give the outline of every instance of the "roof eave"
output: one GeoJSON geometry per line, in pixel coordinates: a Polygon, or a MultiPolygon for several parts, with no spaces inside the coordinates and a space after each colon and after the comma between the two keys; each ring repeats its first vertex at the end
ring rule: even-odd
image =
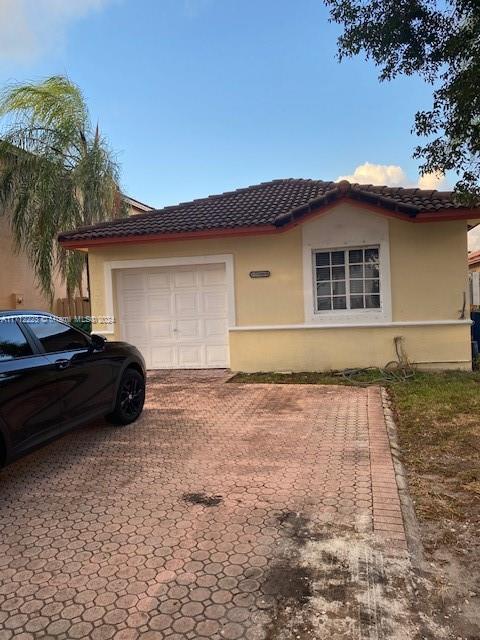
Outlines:
{"type": "MultiPolygon", "coordinates": [[[[63,248],[80,250],[117,244],[137,244],[194,239],[205,239],[223,237],[235,237],[270,234],[283,232],[304,222],[310,218],[326,213],[341,201],[358,204],[358,199],[346,196],[339,198],[331,198],[327,203],[323,197],[321,203],[314,201],[293,211],[287,220],[282,224],[269,224],[240,227],[221,228],[182,232],[127,235],[85,239],[70,239],[60,236],[59,243],[63,248]]],[[[467,221],[480,217],[480,208],[472,209],[442,209],[431,212],[421,212],[414,216],[408,216],[404,213],[370,203],[364,202],[363,207],[377,214],[402,220],[411,223],[424,223],[461,220],[467,221]]]]}
{"type": "Polygon", "coordinates": [[[155,242],[195,239],[202,239],[269,234],[278,230],[277,228],[272,225],[267,224],[245,227],[221,228],[195,231],[164,233],[127,235],[85,239],[71,239],[59,237],[58,241],[63,248],[70,249],[83,249],[91,247],[107,246],[114,244],[130,244],[134,243],[139,244],[155,242]]]}

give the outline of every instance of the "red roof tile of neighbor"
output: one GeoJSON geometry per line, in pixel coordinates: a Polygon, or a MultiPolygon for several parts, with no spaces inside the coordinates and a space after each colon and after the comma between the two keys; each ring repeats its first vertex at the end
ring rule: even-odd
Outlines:
{"type": "Polygon", "coordinates": [[[474,265],[480,263],[480,250],[478,251],[474,251],[469,253],[468,258],[468,264],[470,265],[474,265]]]}
{"type": "Polygon", "coordinates": [[[447,210],[451,212],[471,211],[455,202],[454,193],[407,188],[352,184],[346,181],[336,182],[306,179],[281,179],[255,185],[128,217],[77,229],[59,236],[59,241],[65,245],[85,246],[90,242],[128,238],[173,235],[244,229],[249,228],[280,228],[300,218],[307,213],[333,203],[340,198],[354,199],[393,212],[399,216],[412,219],[421,214],[439,215],[447,210]]]}

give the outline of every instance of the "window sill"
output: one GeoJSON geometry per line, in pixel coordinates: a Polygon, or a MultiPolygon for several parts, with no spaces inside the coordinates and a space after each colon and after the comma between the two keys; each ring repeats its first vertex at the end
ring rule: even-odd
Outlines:
{"type": "Polygon", "coordinates": [[[346,312],[342,311],[338,312],[334,311],[318,312],[306,319],[306,325],[314,325],[334,324],[338,325],[347,324],[363,324],[361,323],[371,324],[377,322],[387,322],[392,320],[383,309],[371,309],[353,312],[351,311],[346,312]]]}
{"type": "Polygon", "coordinates": [[[389,321],[379,320],[374,322],[372,321],[344,323],[315,323],[275,325],[247,325],[230,327],[228,332],[259,331],[300,330],[344,329],[359,328],[380,328],[403,327],[443,326],[466,325],[472,325],[472,320],[433,320],[411,321],[389,321]]]}

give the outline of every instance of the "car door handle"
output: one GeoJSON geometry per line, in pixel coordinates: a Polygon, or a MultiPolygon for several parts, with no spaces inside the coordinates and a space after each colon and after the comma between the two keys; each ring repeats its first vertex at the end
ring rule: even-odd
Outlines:
{"type": "Polygon", "coordinates": [[[70,360],[66,359],[60,359],[55,361],[56,368],[62,370],[68,368],[70,365],[70,360]]]}

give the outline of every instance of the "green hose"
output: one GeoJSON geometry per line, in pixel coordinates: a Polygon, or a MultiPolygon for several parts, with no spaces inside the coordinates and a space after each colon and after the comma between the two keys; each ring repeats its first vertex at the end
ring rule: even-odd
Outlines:
{"type": "Polygon", "coordinates": [[[409,379],[413,378],[415,374],[414,370],[409,367],[402,365],[396,361],[390,361],[384,368],[380,368],[371,367],[346,369],[336,374],[342,377],[350,383],[359,386],[367,386],[382,383],[395,383],[404,382],[409,379]],[[365,381],[358,378],[372,372],[377,372],[378,376],[365,381]]]}
{"type": "Polygon", "coordinates": [[[354,368],[346,369],[335,374],[341,376],[351,384],[362,386],[368,386],[373,384],[386,383],[395,383],[404,382],[414,377],[415,372],[410,363],[404,348],[404,339],[401,335],[394,338],[394,346],[397,357],[397,360],[393,360],[389,362],[382,368],[371,367],[363,368],[354,368]],[[368,381],[360,380],[358,378],[370,372],[378,372],[378,376],[368,381]]]}

